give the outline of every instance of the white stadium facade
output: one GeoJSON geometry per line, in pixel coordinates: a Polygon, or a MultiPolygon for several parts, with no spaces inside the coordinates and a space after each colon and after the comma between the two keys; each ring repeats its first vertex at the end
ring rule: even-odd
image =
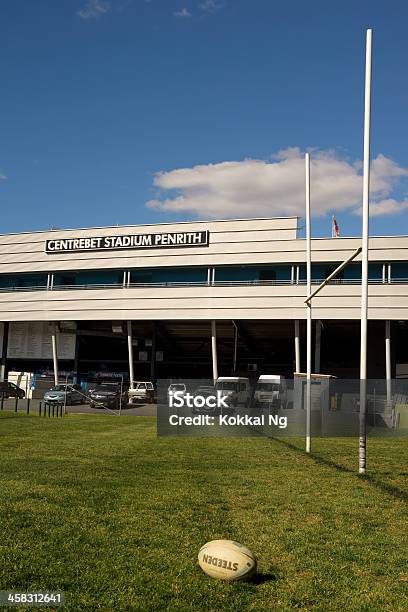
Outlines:
{"type": "MultiPolygon", "coordinates": [[[[298,237],[298,217],[182,222],[166,224],[59,230],[0,235],[0,309],[3,377],[10,370],[34,372],[59,369],[85,376],[90,372],[120,372],[131,379],[144,380],[168,377],[211,377],[215,375],[276,373],[288,376],[305,369],[306,265],[305,239],[298,237]]],[[[386,345],[394,377],[403,371],[408,359],[408,236],[370,237],[369,246],[368,348],[368,378],[385,378],[386,345]]],[[[314,371],[346,378],[358,378],[361,286],[361,261],[359,257],[351,263],[313,299],[314,371]]],[[[361,245],[361,237],[312,239],[312,282],[315,287],[361,245]]]]}

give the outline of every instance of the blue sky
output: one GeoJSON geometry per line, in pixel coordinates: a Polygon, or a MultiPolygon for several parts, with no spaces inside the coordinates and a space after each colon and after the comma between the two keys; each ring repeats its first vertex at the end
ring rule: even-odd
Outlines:
{"type": "Polygon", "coordinates": [[[0,197],[2,204],[2,232],[65,227],[166,222],[181,219],[284,215],[302,212],[303,152],[312,151],[312,181],[313,235],[329,235],[331,214],[335,212],[342,235],[358,235],[361,224],[359,213],[363,132],[365,28],[374,28],[372,129],[373,187],[373,216],[370,222],[370,234],[406,234],[408,225],[408,151],[407,147],[408,69],[408,4],[402,1],[316,2],[254,0],[2,0],[0,9],[1,69],[0,197]]]}

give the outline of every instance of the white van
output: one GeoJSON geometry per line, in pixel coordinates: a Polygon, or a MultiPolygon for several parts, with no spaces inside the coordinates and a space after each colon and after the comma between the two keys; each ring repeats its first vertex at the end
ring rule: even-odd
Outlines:
{"type": "Polygon", "coordinates": [[[254,396],[255,404],[264,407],[268,405],[280,405],[283,395],[285,394],[286,388],[285,377],[278,375],[261,375],[259,378],[255,388],[254,396]]]}
{"type": "Polygon", "coordinates": [[[224,395],[229,396],[233,395],[233,404],[237,405],[240,404],[247,406],[250,402],[251,396],[251,387],[249,379],[244,377],[218,377],[216,384],[216,390],[222,391],[224,395]]]}

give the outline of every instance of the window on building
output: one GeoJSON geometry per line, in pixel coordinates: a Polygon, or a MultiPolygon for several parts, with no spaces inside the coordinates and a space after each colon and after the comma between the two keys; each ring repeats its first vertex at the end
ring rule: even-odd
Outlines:
{"type": "Polygon", "coordinates": [[[346,267],[343,272],[343,277],[347,283],[348,280],[349,281],[361,281],[361,263],[356,263],[352,262],[347,266],[346,267]]]}
{"type": "Polygon", "coordinates": [[[54,286],[71,286],[76,285],[76,273],[65,272],[63,273],[58,273],[54,274],[54,280],[53,282],[54,286]]]}
{"type": "MultiPolygon", "coordinates": [[[[335,277],[332,282],[336,282],[336,279],[347,283],[347,281],[361,281],[361,262],[351,262],[340,272],[335,277]]],[[[334,263],[322,263],[312,264],[312,280],[316,282],[320,282],[327,278],[340,264],[342,262],[336,262],[334,263]]],[[[377,280],[382,281],[382,263],[370,262],[368,268],[368,278],[373,281],[377,280]]]]}
{"type": "Polygon", "coordinates": [[[224,266],[216,268],[215,277],[216,282],[224,282],[273,281],[285,281],[290,282],[291,278],[291,265],[277,265],[275,266],[224,266]]]}
{"type": "Polygon", "coordinates": [[[34,273],[32,274],[0,274],[0,289],[9,289],[32,288],[47,288],[47,273],[34,273]]]}
{"type": "MultiPolygon", "coordinates": [[[[301,264],[298,266],[299,270],[299,281],[304,282],[306,281],[306,266],[305,264],[301,264]]],[[[313,266],[312,268],[312,280],[313,278],[313,266]]]]}
{"type": "Polygon", "coordinates": [[[88,270],[90,271],[71,272],[71,271],[54,273],[54,286],[76,286],[109,285],[121,285],[123,281],[123,270],[88,270]]]}
{"type": "MultiPolygon", "coordinates": [[[[325,279],[333,273],[340,264],[341,262],[330,265],[326,265],[324,269],[324,274],[323,279],[325,279]]],[[[338,272],[332,282],[341,281],[344,277],[344,270],[340,270],[342,271],[338,272]]]]}
{"type": "Polygon", "coordinates": [[[175,283],[207,283],[207,268],[197,267],[184,268],[174,267],[176,268],[138,269],[132,269],[129,282],[137,284],[175,283]]]}
{"type": "Polygon", "coordinates": [[[399,280],[404,279],[408,279],[408,262],[394,262],[392,263],[391,264],[391,279],[399,280]]]}
{"type": "MultiPolygon", "coordinates": [[[[312,281],[321,282],[325,277],[326,279],[326,274],[327,264],[312,264],[311,270],[312,280],[312,281]]],[[[306,280],[306,266],[301,266],[304,272],[304,277],[306,280]]]]}
{"type": "Polygon", "coordinates": [[[276,279],[276,270],[272,269],[261,269],[259,273],[259,280],[262,281],[275,281],[276,279]]]}
{"type": "Polygon", "coordinates": [[[243,282],[254,281],[259,280],[259,268],[251,266],[222,266],[216,268],[215,273],[215,282],[243,282]]]}
{"type": "MultiPolygon", "coordinates": [[[[368,278],[369,280],[382,282],[383,268],[383,263],[378,263],[374,262],[368,264],[368,278]]],[[[360,279],[361,277],[361,264],[360,266],[360,279]]]]}

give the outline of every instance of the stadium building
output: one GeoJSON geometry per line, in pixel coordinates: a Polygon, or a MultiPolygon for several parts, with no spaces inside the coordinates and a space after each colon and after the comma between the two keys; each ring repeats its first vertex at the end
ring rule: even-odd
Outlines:
{"type": "MultiPolygon", "coordinates": [[[[2,373],[12,370],[35,372],[57,369],[86,375],[90,373],[123,373],[136,381],[168,377],[212,377],[216,375],[276,373],[288,376],[305,369],[306,265],[305,239],[298,237],[298,217],[182,222],[168,224],[58,230],[0,235],[0,319],[2,323],[2,373]]],[[[392,377],[403,375],[408,359],[408,236],[370,237],[369,247],[368,378],[385,378],[388,357],[392,377]]],[[[350,379],[359,375],[361,263],[357,257],[313,299],[314,371],[350,379]]],[[[319,238],[312,241],[312,282],[316,286],[361,245],[361,238],[319,238]]]]}

